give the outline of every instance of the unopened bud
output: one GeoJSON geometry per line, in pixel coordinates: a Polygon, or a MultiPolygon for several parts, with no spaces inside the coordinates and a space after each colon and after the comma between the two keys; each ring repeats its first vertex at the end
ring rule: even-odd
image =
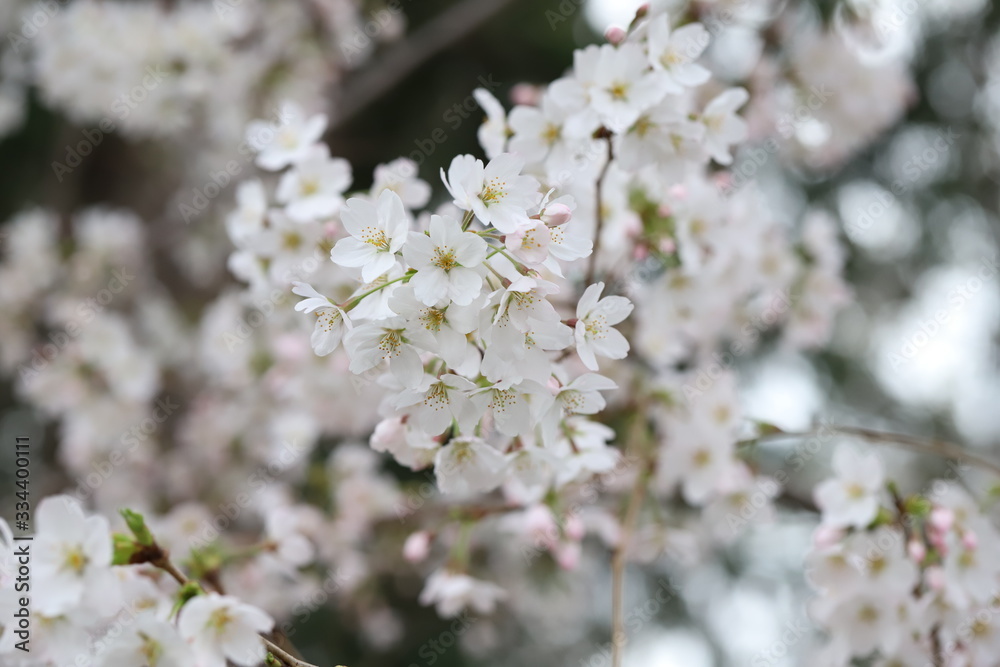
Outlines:
{"type": "Polygon", "coordinates": [[[430,546],[430,534],[426,531],[419,531],[411,534],[404,543],[403,551],[403,555],[406,560],[412,563],[422,562],[429,554],[430,546]]]}
{"type": "Polygon", "coordinates": [[[843,538],[843,532],[841,529],[825,525],[821,525],[813,532],[813,544],[818,549],[826,549],[831,547],[838,543],[843,538]]]}
{"type": "Polygon", "coordinates": [[[930,566],[925,572],[925,580],[928,587],[935,591],[939,591],[943,589],[945,584],[945,577],[943,569],[939,566],[930,566]]]}
{"type": "Polygon", "coordinates": [[[921,541],[913,539],[908,542],[907,549],[908,554],[911,560],[918,564],[922,563],[926,555],[926,546],[921,541]]]}
{"type": "Polygon", "coordinates": [[[935,530],[941,532],[947,532],[952,526],[954,522],[954,513],[949,509],[943,507],[939,507],[932,510],[930,514],[929,521],[930,526],[935,530]]]}
{"type": "Polygon", "coordinates": [[[512,88],[510,93],[511,101],[516,105],[537,106],[540,100],[540,89],[536,86],[529,84],[519,83],[512,88]]]}
{"type": "Polygon", "coordinates": [[[962,539],[962,544],[966,549],[971,551],[976,549],[978,545],[978,539],[976,533],[970,530],[968,530],[963,534],[962,539]]]}
{"type": "Polygon", "coordinates": [[[627,32],[622,28],[613,24],[605,31],[604,35],[608,42],[614,45],[617,45],[623,42],[627,36],[627,32]]]}
{"type": "Polygon", "coordinates": [[[583,522],[576,514],[568,516],[565,523],[564,531],[567,538],[571,540],[578,541],[582,540],[586,533],[586,529],[583,522]]]}
{"type": "Polygon", "coordinates": [[[541,220],[547,225],[553,227],[562,225],[568,223],[572,217],[572,211],[567,205],[560,203],[555,203],[546,207],[541,216],[541,220]]]}

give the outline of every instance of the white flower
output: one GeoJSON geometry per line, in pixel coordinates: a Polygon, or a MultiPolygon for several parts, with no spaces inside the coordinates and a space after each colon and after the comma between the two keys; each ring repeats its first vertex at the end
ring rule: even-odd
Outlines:
{"type": "Polygon", "coordinates": [[[710,76],[710,72],[694,62],[706,48],[710,40],[709,32],[699,23],[690,23],[671,32],[667,14],[661,14],[650,22],[648,30],[648,45],[650,62],[654,68],[666,72],[667,92],[682,93],[685,87],[694,87],[706,82],[710,76]]]}
{"type": "Polygon", "coordinates": [[[727,165],[733,162],[729,147],[744,140],[747,135],[747,126],[745,121],[736,115],[736,111],[749,99],[749,95],[744,88],[731,88],[720,94],[710,101],[703,111],[702,120],[706,129],[704,140],[705,146],[712,158],[720,164],[727,165]]]}
{"type": "Polygon", "coordinates": [[[308,155],[311,148],[321,137],[327,126],[327,116],[319,114],[306,118],[301,108],[289,102],[282,109],[282,125],[276,129],[271,123],[261,120],[250,122],[247,131],[247,143],[259,152],[256,159],[257,166],[269,171],[277,171],[289,165],[297,163],[308,155]]]}
{"type": "Polygon", "coordinates": [[[697,506],[704,505],[716,495],[727,480],[734,466],[733,441],[728,431],[703,418],[694,417],[682,420],[672,419],[666,431],[665,445],[661,448],[661,459],[667,463],[657,471],[659,480],[668,484],[680,484],[683,497],[687,503],[697,506]]]}
{"type": "Polygon", "coordinates": [[[442,169],[441,175],[443,182],[453,197],[455,205],[464,210],[473,212],[484,224],[492,225],[502,233],[514,232],[520,223],[528,222],[527,209],[537,205],[541,198],[539,183],[534,177],[520,174],[524,160],[514,155],[505,153],[496,156],[484,167],[483,162],[470,155],[455,156],[446,175],[442,169]]]}
{"type": "Polygon", "coordinates": [[[352,182],[350,163],[343,159],[331,159],[326,144],[317,144],[311,148],[309,152],[294,168],[283,175],[276,192],[277,201],[286,205],[286,212],[291,219],[300,222],[323,219],[332,216],[343,204],[343,194],[352,182]]]}
{"type": "Polygon", "coordinates": [[[593,109],[597,111],[603,124],[613,132],[621,132],[633,124],[643,112],[659,102],[667,91],[670,81],[665,73],[658,71],[649,71],[646,56],[641,46],[630,42],[620,46],[602,45],[596,59],[586,58],[581,61],[585,63],[583,76],[590,79],[590,98],[593,109]]]}
{"type": "Polygon", "coordinates": [[[633,305],[626,297],[618,296],[600,297],[605,284],[601,282],[590,286],[586,289],[577,306],[575,332],[577,352],[586,367],[591,370],[599,370],[595,354],[611,359],[623,359],[629,350],[629,343],[623,335],[612,327],[627,318],[633,309],[633,305]]]}
{"type": "Polygon", "coordinates": [[[530,219],[527,223],[520,224],[514,231],[505,235],[504,243],[508,251],[518,259],[528,265],[535,265],[543,263],[548,258],[551,235],[549,227],[539,219],[530,219]]]}
{"type": "Polygon", "coordinates": [[[344,227],[350,236],[340,240],[331,251],[331,259],[342,267],[362,267],[362,279],[366,282],[371,282],[391,268],[396,262],[396,254],[403,246],[407,238],[409,218],[399,196],[391,190],[385,190],[379,195],[377,206],[366,200],[357,198],[350,198],[340,213],[344,227]]]}
{"type": "Polygon", "coordinates": [[[410,267],[418,271],[410,280],[415,296],[426,305],[433,305],[450,300],[461,306],[468,305],[479,295],[482,285],[482,276],[474,269],[482,263],[487,254],[487,243],[478,234],[462,231],[460,223],[452,218],[432,214],[429,225],[429,235],[412,231],[403,250],[403,256],[410,267]]]}
{"type": "Polygon", "coordinates": [[[440,491],[447,494],[462,494],[483,493],[493,490],[502,483],[507,462],[502,453],[479,438],[471,437],[451,438],[448,445],[438,450],[435,459],[435,473],[440,491]]]}
{"type": "Polygon", "coordinates": [[[407,158],[399,158],[389,163],[378,165],[374,171],[373,184],[369,194],[374,200],[385,190],[392,190],[398,195],[405,206],[410,209],[418,209],[427,204],[431,195],[431,187],[427,182],[418,178],[418,168],[415,162],[407,158]]]}
{"type": "Polygon", "coordinates": [[[585,479],[596,473],[605,473],[615,469],[621,458],[621,450],[607,445],[615,436],[614,430],[603,424],[578,416],[567,418],[556,442],[546,445],[559,459],[557,468],[556,485],[561,486],[573,481],[585,479]]]}
{"type": "Polygon", "coordinates": [[[528,379],[516,385],[509,381],[499,382],[477,390],[472,395],[472,400],[481,411],[491,410],[497,429],[505,435],[513,437],[529,433],[533,426],[533,412],[538,415],[548,408],[553,396],[544,388],[528,379]]]}
{"type": "Polygon", "coordinates": [[[529,320],[529,330],[525,332],[518,331],[505,317],[490,329],[490,342],[482,358],[481,371],[491,383],[504,381],[516,383],[526,379],[545,385],[552,374],[553,366],[548,351],[566,349],[573,341],[573,331],[563,323],[556,321],[529,320]]]}
{"type": "Polygon", "coordinates": [[[389,361],[390,369],[399,381],[407,388],[417,386],[423,374],[423,365],[418,352],[405,336],[406,322],[401,316],[388,319],[364,324],[354,328],[344,337],[344,345],[351,359],[350,369],[353,374],[361,374],[376,367],[384,360],[389,361]]]}
{"type": "Polygon", "coordinates": [[[884,481],[882,466],[877,456],[873,454],[861,455],[848,446],[843,445],[834,452],[832,464],[836,478],[826,480],[815,489],[814,495],[817,505],[823,513],[823,522],[829,526],[865,528],[877,516],[879,505],[879,497],[884,481]]]}
{"type": "Polygon", "coordinates": [[[494,293],[493,298],[499,297],[497,309],[492,322],[497,325],[503,318],[508,318],[511,324],[519,331],[526,333],[533,328],[532,320],[547,323],[558,322],[560,318],[553,305],[545,297],[558,291],[558,287],[553,283],[537,278],[521,275],[506,258],[499,256],[491,259],[491,265],[512,282],[504,288],[494,293]]]}
{"type": "Polygon", "coordinates": [[[241,182],[236,191],[237,208],[226,219],[227,232],[234,243],[241,247],[264,230],[264,226],[267,210],[267,199],[263,185],[258,179],[241,182]]]}
{"type": "Polygon", "coordinates": [[[472,358],[478,361],[478,353],[474,345],[468,342],[467,335],[476,330],[483,299],[477,299],[467,306],[460,306],[454,303],[439,307],[427,306],[416,299],[413,289],[408,284],[400,286],[389,300],[389,305],[394,312],[407,319],[406,336],[413,344],[438,355],[453,369],[463,368],[472,358]]]}
{"type": "Polygon", "coordinates": [[[421,604],[426,605],[434,604],[439,615],[446,618],[455,616],[469,606],[478,614],[488,614],[493,612],[498,601],[506,598],[506,591],[492,583],[476,579],[462,573],[456,573],[442,569],[434,572],[429,578],[419,598],[421,604]]]}
{"type": "Polygon", "coordinates": [[[606,401],[600,392],[616,389],[618,385],[608,378],[594,373],[587,373],[575,379],[571,382],[559,388],[552,405],[548,410],[542,420],[542,428],[546,441],[552,441],[556,435],[559,426],[565,418],[575,415],[591,415],[600,412],[606,405],[606,401]]]}
{"type": "Polygon", "coordinates": [[[854,595],[840,599],[821,599],[824,604],[817,605],[816,615],[825,623],[834,636],[848,644],[855,655],[867,655],[880,646],[895,645],[905,628],[899,621],[894,598],[875,591],[859,591],[854,595]],[[832,608],[824,610],[824,606],[832,608]]]}
{"type": "Polygon", "coordinates": [[[256,667],[266,658],[266,648],[259,633],[270,632],[274,624],[273,619],[266,613],[233,597],[220,595],[214,592],[192,598],[181,609],[177,624],[180,635],[192,647],[200,667],[225,667],[227,660],[244,667],[256,667]]]}
{"type": "Polygon", "coordinates": [[[474,98],[487,113],[487,118],[478,128],[477,137],[488,158],[492,159],[503,152],[507,141],[507,131],[505,110],[501,104],[490,92],[483,88],[478,88],[473,91],[474,98]]]}
{"type": "Polygon", "coordinates": [[[293,294],[306,298],[295,305],[295,311],[310,313],[316,312],[317,320],[311,338],[311,344],[316,354],[320,356],[325,356],[331,353],[340,344],[346,330],[350,329],[351,321],[343,310],[317,291],[309,283],[294,282],[293,294]]]}
{"type": "Polygon", "coordinates": [[[102,667],[186,667],[192,664],[192,658],[189,647],[183,642],[176,629],[169,623],[157,619],[151,613],[147,612],[140,615],[133,624],[126,625],[125,629],[113,641],[101,661],[102,667]]]}
{"type": "Polygon", "coordinates": [[[469,398],[469,393],[476,389],[476,385],[464,378],[451,374],[445,374],[438,378],[427,376],[428,383],[419,388],[406,390],[399,395],[395,403],[396,407],[405,409],[427,433],[436,435],[441,433],[452,424],[453,419],[458,425],[460,432],[466,432],[472,429],[480,416],[475,406],[469,398]]]}
{"type": "Polygon", "coordinates": [[[52,496],[41,501],[36,512],[38,531],[34,541],[33,581],[35,593],[32,597],[36,612],[49,616],[58,616],[73,610],[82,605],[94,607],[104,612],[113,610],[118,596],[117,583],[110,568],[112,556],[111,530],[107,519],[101,516],[86,516],[76,500],[68,496],[52,496]]]}
{"type": "Polygon", "coordinates": [[[565,144],[563,126],[571,112],[550,89],[544,94],[538,107],[526,106],[515,106],[510,112],[509,123],[513,134],[509,144],[510,152],[519,155],[528,163],[538,163],[565,144]]]}

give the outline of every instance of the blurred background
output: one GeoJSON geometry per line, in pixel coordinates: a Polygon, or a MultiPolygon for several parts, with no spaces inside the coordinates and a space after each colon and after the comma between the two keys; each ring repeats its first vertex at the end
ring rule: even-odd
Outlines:
{"type": "MultiPolygon", "coordinates": [[[[854,299],[840,315],[828,349],[806,357],[769,344],[739,363],[746,389],[747,415],[792,430],[806,430],[822,419],[956,441],[1000,459],[1000,222],[997,211],[1000,170],[1000,6],[987,0],[917,0],[876,3],[887,19],[874,35],[850,20],[870,3],[787,1],[769,11],[801,11],[830,26],[873,61],[890,58],[906,63],[914,83],[904,117],[865,151],[834,167],[791,161],[770,161],[755,177],[775,210],[792,219],[809,207],[825,208],[840,217],[854,299]]],[[[416,156],[422,177],[439,193],[437,172],[459,153],[481,154],[475,136],[484,114],[470,97],[474,87],[486,87],[509,108],[518,84],[545,84],[571,66],[573,49],[599,42],[609,24],[627,26],[640,3],[623,0],[403,0],[385,28],[356,56],[346,53],[325,89],[345,111],[326,132],[332,153],[354,164],[354,188],[368,187],[373,167],[396,156],[416,156]]],[[[63,174],[53,163],[68,163],[67,150],[96,125],[67,113],[60,102],[32,85],[14,88],[25,76],[10,60],[22,22],[9,20],[0,120],[6,131],[0,142],[0,221],[36,205],[50,209],[65,228],[77,210],[96,204],[131,210],[144,221],[153,253],[146,259],[158,282],[190,317],[234,280],[226,272],[227,245],[221,219],[232,205],[234,188],[228,187],[192,222],[183,221],[181,204],[198,196],[191,173],[207,173],[219,160],[191,160],[184,140],[128,131],[106,133],[78,166],[63,174]]],[[[792,665],[810,640],[802,562],[815,517],[785,501],[772,525],[761,526],[730,548],[725,558],[676,585],[668,568],[652,564],[629,574],[628,599],[657,601],[632,611],[634,638],[625,664],[658,667],[716,665],[792,665]]],[[[539,568],[536,593],[547,601],[534,626],[506,627],[504,618],[453,625],[414,603],[419,580],[392,584],[395,620],[360,632],[348,612],[323,609],[306,620],[294,641],[309,652],[352,665],[608,665],[605,637],[610,580],[600,576],[580,584],[554,566],[539,568]],[[561,609],[574,609],[569,627],[560,624],[561,609]]],[[[56,492],[67,484],[55,452],[60,433],[50,418],[30,408],[16,390],[14,372],[0,384],[3,442],[28,431],[36,442],[35,492],[56,492]]],[[[714,68],[739,80],[741,63],[755,63],[766,46],[755,31],[734,29],[708,54],[714,68]]],[[[920,482],[945,471],[941,462],[884,451],[882,455],[893,473],[920,482]]],[[[790,496],[803,496],[828,470],[822,451],[789,481],[790,496]]],[[[243,131],[237,113],[231,135],[211,134],[211,121],[196,118],[216,155],[235,153],[243,131]]],[[[762,446],[756,455],[763,471],[787,459],[795,444],[762,446]]],[[[376,20],[386,6],[364,3],[354,6],[353,26],[376,20]]],[[[0,455],[0,489],[11,489],[12,458],[5,447],[0,455]]],[[[1,311],[3,336],[13,336],[15,314],[1,311]]],[[[197,113],[229,116],[224,99],[197,113]]],[[[72,80],[74,62],[51,65],[72,80]]],[[[8,252],[6,227],[0,227],[0,252],[8,252]]],[[[0,291],[19,289],[18,283],[0,281],[0,291]]]]}

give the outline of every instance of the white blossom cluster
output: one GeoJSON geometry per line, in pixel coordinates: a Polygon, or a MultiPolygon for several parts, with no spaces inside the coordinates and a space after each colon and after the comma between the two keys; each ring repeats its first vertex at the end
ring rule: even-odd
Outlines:
{"type": "Polygon", "coordinates": [[[329,84],[337,81],[343,71],[361,61],[361,47],[331,48],[358,26],[361,18],[358,6],[350,0],[275,3],[256,0],[205,2],[107,2],[92,0],[12,1],[3,20],[6,49],[0,62],[9,86],[0,86],[0,109],[11,105],[11,113],[0,112],[0,131],[12,129],[21,112],[14,110],[26,87],[36,87],[43,101],[82,127],[99,129],[105,134],[116,129],[133,138],[200,138],[225,144],[251,117],[246,115],[273,100],[290,99],[312,106],[318,105],[329,84]]]}
{"type": "Polygon", "coordinates": [[[813,601],[812,614],[831,638],[818,654],[816,665],[849,665],[853,658],[875,658],[874,665],[989,667],[996,664],[1000,641],[1000,620],[997,616],[1000,599],[1000,565],[996,557],[1000,539],[995,523],[981,505],[958,482],[936,479],[925,492],[903,498],[888,479],[880,459],[873,454],[863,455],[843,445],[834,453],[833,466],[836,476],[821,483],[814,492],[823,517],[806,564],[809,580],[819,596],[813,601]]]}
{"type": "MultiPolygon", "coordinates": [[[[823,164],[835,162],[872,141],[906,104],[899,71],[864,69],[838,80],[819,57],[801,60],[795,79],[762,65],[782,86],[734,86],[708,68],[715,23],[679,20],[654,6],[605,44],[579,49],[567,74],[545,87],[522,87],[510,111],[484,89],[474,92],[487,117],[478,132],[485,156],[457,155],[441,175],[440,197],[405,157],[376,167],[370,188],[357,189],[352,166],[322,143],[328,115],[309,112],[329,73],[299,3],[242,2],[237,13],[210,17],[205,6],[180,2],[166,15],[157,5],[81,1],[67,6],[32,47],[43,97],[81,122],[96,120],[128,82],[155,66],[169,73],[126,124],[136,136],[167,135],[205,121],[227,137],[263,111],[254,101],[264,80],[269,98],[297,100],[274,133],[267,118],[249,123],[246,136],[262,174],[236,187],[236,207],[225,219],[229,272],[239,280],[201,300],[176,298],[147,268],[159,258],[141,220],[127,212],[92,207],[63,220],[44,210],[21,213],[9,226],[0,268],[0,310],[0,361],[22,398],[60,425],[58,456],[73,482],[67,492],[99,511],[83,519],[77,501],[51,497],[38,509],[39,599],[34,627],[42,659],[56,666],[83,654],[109,665],[185,665],[260,664],[264,650],[256,634],[299,619],[300,602],[320,594],[352,611],[366,642],[389,646],[404,632],[378,576],[419,575],[424,581],[419,601],[449,618],[467,610],[484,616],[507,604],[528,627],[568,626],[589,605],[575,592],[556,602],[530,583],[531,564],[545,558],[585,579],[602,572],[585,539],[649,562],[668,553],[693,566],[769,515],[779,487],[743,460],[737,447],[749,431],[739,389],[739,364],[764,342],[801,350],[825,343],[836,311],[849,300],[835,220],[823,211],[774,211],[757,187],[730,187],[747,142],[778,130],[786,85],[808,84],[812,75],[838,87],[824,121],[837,128],[823,164]],[[213,574],[225,592],[194,596],[172,615],[178,587],[146,565],[110,565],[113,511],[125,505],[144,511],[159,543],[190,571],[213,574]],[[647,484],[660,513],[644,512],[634,532],[624,528],[618,504],[636,484],[647,484]],[[91,75],[70,80],[63,62],[85,61],[91,75]],[[860,118],[847,99],[882,105],[879,113],[860,118]],[[412,476],[403,482],[383,468],[390,457],[412,476]],[[129,57],[107,56],[115,29],[129,57]]],[[[175,248],[166,268],[190,277],[221,250],[192,243],[175,248]]],[[[872,520],[828,490],[829,506],[861,531],[872,520]]],[[[13,660],[12,636],[0,626],[0,657],[13,660]]],[[[0,608],[10,603],[11,581],[0,567],[0,608]]],[[[347,3],[323,2],[332,17],[351,16],[347,3]]],[[[488,649],[494,639],[472,633],[467,640],[488,649]]]]}

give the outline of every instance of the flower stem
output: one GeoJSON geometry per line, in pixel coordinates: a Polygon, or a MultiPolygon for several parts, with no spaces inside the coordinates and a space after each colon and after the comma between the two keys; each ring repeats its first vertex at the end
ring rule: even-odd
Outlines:
{"type": "Polygon", "coordinates": [[[389,281],[362,294],[350,300],[344,308],[344,310],[349,311],[358,305],[365,298],[383,289],[389,285],[402,281],[408,281],[413,274],[411,273],[407,273],[400,277],[389,281]]]}
{"type": "Polygon", "coordinates": [[[613,150],[610,136],[606,139],[607,143],[607,159],[598,177],[595,185],[596,201],[596,214],[595,234],[587,271],[585,278],[584,285],[588,286],[593,283],[596,273],[596,267],[597,259],[601,246],[602,227],[604,222],[602,188],[603,190],[603,182],[613,158],[613,150]]]}
{"type": "Polygon", "coordinates": [[[823,433],[837,433],[858,438],[873,443],[900,447],[924,454],[930,454],[974,465],[1000,476],[1000,464],[971,452],[961,446],[947,441],[935,439],[926,440],[903,434],[883,432],[860,427],[835,427],[824,426],[819,431],[791,432],[780,431],[761,435],[756,440],[786,438],[804,438],[817,436],[823,433]]]}
{"type": "MultiPolygon", "coordinates": [[[[264,636],[261,636],[262,641],[270,652],[289,667],[317,667],[317,666],[298,659],[282,649],[264,636]]],[[[163,556],[149,562],[153,565],[165,571],[169,574],[182,586],[186,584],[190,581],[169,559],[164,552],[163,556]]]]}

